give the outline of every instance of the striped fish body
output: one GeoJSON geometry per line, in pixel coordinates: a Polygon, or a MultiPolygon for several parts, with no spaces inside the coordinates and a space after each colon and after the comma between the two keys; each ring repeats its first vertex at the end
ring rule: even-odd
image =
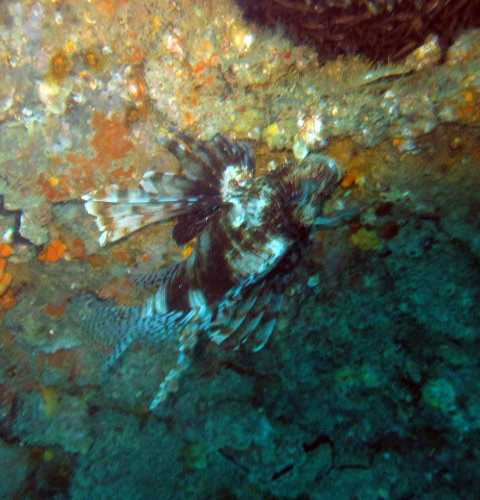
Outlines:
{"type": "Polygon", "coordinates": [[[199,332],[205,332],[212,341],[234,347],[249,341],[255,351],[265,345],[275,328],[277,314],[281,307],[282,295],[274,292],[274,286],[282,277],[274,276],[276,269],[292,248],[315,224],[321,214],[323,204],[340,180],[340,172],[334,160],[321,155],[310,155],[298,166],[286,168],[256,179],[253,156],[246,143],[233,143],[218,135],[210,142],[196,142],[181,133],[176,139],[166,142],[165,146],[180,161],[181,173],[165,173],[147,172],[137,190],[122,191],[115,185],[84,196],[86,210],[95,217],[100,233],[100,245],[116,241],[151,223],[174,220],[173,239],[182,245],[197,236],[197,246],[187,259],[168,268],[139,278],[138,283],[155,288],[155,292],[140,307],[126,307],[86,294],[75,298],[73,305],[83,326],[94,334],[114,339],[116,346],[105,366],[109,369],[136,339],[158,340],[172,339],[178,343],[178,365],[168,373],[150,407],[154,408],[168,396],[179,377],[189,364],[189,354],[195,345],[199,332]]]}

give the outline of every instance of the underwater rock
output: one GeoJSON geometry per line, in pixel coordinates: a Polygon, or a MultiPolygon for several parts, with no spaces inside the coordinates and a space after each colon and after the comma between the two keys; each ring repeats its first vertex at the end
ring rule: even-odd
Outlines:
{"type": "Polygon", "coordinates": [[[24,488],[27,477],[31,470],[29,453],[26,448],[13,445],[8,445],[0,440],[0,467],[2,479],[0,482],[0,494],[2,498],[12,498],[24,488]]]}

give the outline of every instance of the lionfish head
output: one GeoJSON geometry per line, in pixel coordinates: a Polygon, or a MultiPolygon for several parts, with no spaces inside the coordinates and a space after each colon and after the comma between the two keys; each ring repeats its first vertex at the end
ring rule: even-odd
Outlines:
{"type": "Polygon", "coordinates": [[[315,220],[322,212],[324,202],[328,199],[338,184],[342,177],[341,171],[337,163],[334,159],[322,154],[316,153],[311,153],[294,168],[292,173],[289,177],[289,183],[291,186],[293,195],[292,198],[294,206],[293,214],[298,223],[304,226],[311,226],[315,220]]]}

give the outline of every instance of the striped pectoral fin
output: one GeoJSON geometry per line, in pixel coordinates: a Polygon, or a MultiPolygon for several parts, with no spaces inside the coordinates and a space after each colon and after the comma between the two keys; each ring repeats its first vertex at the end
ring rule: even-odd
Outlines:
{"type": "Polygon", "coordinates": [[[99,245],[103,246],[121,239],[144,227],[154,223],[165,221],[175,217],[177,208],[174,206],[170,206],[122,204],[114,204],[91,201],[86,203],[86,209],[88,213],[95,216],[97,226],[100,232],[99,245]]]}
{"type": "Polygon", "coordinates": [[[169,172],[159,173],[148,171],[140,182],[139,188],[123,189],[116,185],[111,185],[94,192],[86,194],[81,198],[85,201],[85,208],[87,212],[95,217],[97,226],[101,234],[99,241],[102,246],[108,243],[116,241],[152,223],[168,221],[180,216],[190,213],[195,213],[200,207],[208,212],[218,205],[218,200],[213,191],[206,185],[169,172]]]}
{"type": "Polygon", "coordinates": [[[178,132],[175,139],[168,141],[165,145],[173,155],[177,157],[182,167],[182,175],[170,172],[156,172],[152,170],[146,171],[137,188],[131,189],[123,189],[114,184],[83,196],[87,212],[94,216],[101,235],[98,242],[102,245],[118,240],[152,223],[165,221],[183,216],[176,228],[175,237],[179,243],[183,243],[191,239],[205,228],[210,217],[222,208],[221,183],[225,169],[230,165],[238,165],[254,172],[254,162],[250,147],[245,143],[234,143],[221,136],[216,136],[210,141],[196,141],[178,132]]]}

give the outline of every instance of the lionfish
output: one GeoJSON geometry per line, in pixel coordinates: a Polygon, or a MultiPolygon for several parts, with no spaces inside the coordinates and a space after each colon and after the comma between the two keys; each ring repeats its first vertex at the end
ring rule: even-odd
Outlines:
{"type": "Polygon", "coordinates": [[[324,155],[311,153],[297,165],[284,166],[262,176],[255,177],[255,162],[249,143],[233,142],[218,134],[211,141],[197,141],[179,132],[174,137],[164,141],[164,146],[180,161],[180,173],[147,171],[136,189],[121,190],[117,184],[83,196],[86,211],[95,217],[100,234],[99,242],[102,246],[115,241],[149,224],[175,220],[172,236],[177,244],[182,245],[197,237],[195,248],[189,257],[168,267],[140,277],[137,283],[153,288],[154,292],[140,306],[121,306],[111,300],[101,300],[93,294],[82,294],[73,301],[76,314],[85,329],[114,340],[116,345],[106,364],[106,369],[110,369],[134,341],[141,340],[160,341],[171,340],[177,343],[178,355],[176,366],[167,373],[150,405],[151,411],[167,398],[181,374],[189,366],[192,352],[202,331],[213,342],[235,348],[247,342],[254,351],[262,350],[275,328],[284,297],[278,287],[282,273],[278,271],[297,243],[316,228],[334,226],[351,216],[347,210],[323,216],[323,203],[332,193],[341,178],[341,172],[335,160],[324,155]]]}

